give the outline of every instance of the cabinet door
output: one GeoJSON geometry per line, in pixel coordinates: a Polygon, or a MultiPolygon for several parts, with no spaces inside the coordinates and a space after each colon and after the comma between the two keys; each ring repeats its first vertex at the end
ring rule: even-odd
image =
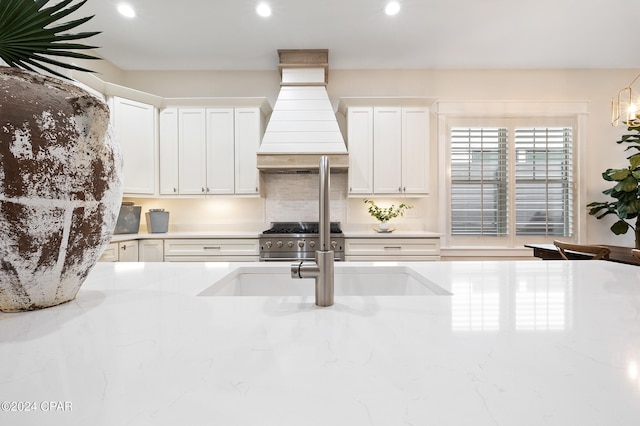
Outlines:
{"type": "Polygon", "coordinates": [[[144,262],[164,262],[164,240],[160,239],[150,239],[148,240],[143,240],[139,241],[138,253],[138,257],[139,261],[144,262]]]}
{"type": "Polygon", "coordinates": [[[402,160],[402,119],[401,108],[397,107],[374,107],[374,131],[373,188],[375,193],[388,194],[397,194],[401,192],[402,188],[402,168],[401,164],[402,160]]]}
{"type": "Polygon", "coordinates": [[[119,242],[119,262],[138,262],[138,241],[128,241],[124,242],[119,242]]]}
{"type": "Polygon", "coordinates": [[[428,108],[402,108],[402,192],[408,194],[425,194],[429,192],[429,113],[428,108]]]}
{"type": "Polygon", "coordinates": [[[160,190],[160,195],[177,195],[179,186],[178,161],[179,156],[178,139],[178,110],[175,108],[166,108],[160,114],[160,145],[159,160],[160,168],[159,172],[160,190]]]}
{"type": "Polygon", "coordinates": [[[205,195],[206,191],[206,122],[205,109],[201,108],[196,108],[192,109],[178,109],[179,121],[178,125],[179,143],[179,193],[189,195],[205,195]]]}
{"type": "Polygon", "coordinates": [[[260,145],[264,127],[262,114],[259,108],[235,108],[235,193],[246,195],[258,195],[259,191],[259,173],[257,167],[257,152],[260,145]]]}
{"type": "Polygon", "coordinates": [[[109,243],[100,257],[98,261],[101,262],[117,262],[119,259],[119,248],[118,243],[109,243]]]}
{"type": "Polygon", "coordinates": [[[206,112],[207,119],[206,132],[207,143],[206,145],[207,163],[207,194],[234,194],[234,112],[233,108],[208,108],[206,112]]]}
{"type": "Polygon", "coordinates": [[[156,185],[157,177],[156,110],[154,106],[118,97],[113,97],[112,102],[114,133],[120,144],[123,157],[123,191],[125,195],[156,195],[156,185]]]}
{"type": "Polygon", "coordinates": [[[373,107],[355,107],[349,109],[347,114],[349,163],[349,194],[371,194],[373,190],[373,107]]]}

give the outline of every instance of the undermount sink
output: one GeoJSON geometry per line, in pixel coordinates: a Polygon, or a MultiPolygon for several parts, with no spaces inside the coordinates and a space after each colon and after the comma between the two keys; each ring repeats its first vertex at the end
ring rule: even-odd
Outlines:
{"type": "MultiPolygon", "coordinates": [[[[335,296],[408,296],[451,295],[451,293],[437,285],[408,266],[349,266],[345,264],[335,265],[335,296]]],[[[290,265],[283,266],[262,266],[240,267],[219,280],[199,294],[200,296],[314,296],[314,279],[293,280],[290,275],[290,265]]]]}

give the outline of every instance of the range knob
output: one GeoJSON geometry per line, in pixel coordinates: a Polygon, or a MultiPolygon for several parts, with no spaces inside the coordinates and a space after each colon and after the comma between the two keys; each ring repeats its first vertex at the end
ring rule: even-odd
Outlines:
{"type": "Polygon", "coordinates": [[[283,246],[283,242],[279,240],[279,241],[276,242],[277,249],[278,248],[282,248],[283,246]]]}
{"type": "Polygon", "coordinates": [[[310,241],[309,244],[310,248],[314,248],[316,246],[316,242],[314,241],[310,241]]]}
{"type": "Polygon", "coordinates": [[[301,248],[303,248],[305,244],[306,243],[302,240],[301,239],[298,243],[298,247],[301,248]]]}
{"type": "Polygon", "coordinates": [[[265,244],[265,245],[269,250],[272,246],[272,242],[271,241],[267,241],[265,244]]]}
{"type": "Polygon", "coordinates": [[[337,246],[339,244],[335,241],[331,241],[331,243],[330,244],[332,249],[335,249],[337,246]]]}
{"type": "Polygon", "coordinates": [[[292,248],[294,244],[293,241],[288,241],[287,244],[288,247],[291,248],[292,248]]]}

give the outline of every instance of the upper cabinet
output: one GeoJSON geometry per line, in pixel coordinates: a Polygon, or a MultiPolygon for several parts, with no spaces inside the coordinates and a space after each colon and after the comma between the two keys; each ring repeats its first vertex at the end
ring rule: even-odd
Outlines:
{"type": "Polygon", "coordinates": [[[349,185],[349,193],[354,195],[361,194],[365,195],[373,193],[373,107],[353,107],[348,109],[347,120],[348,129],[347,136],[349,159],[348,179],[349,185]]]}
{"type": "Polygon", "coordinates": [[[246,195],[259,196],[259,173],[257,167],[257,153],[265,127],[265,112],[259,107],[170,107],[162,110],[160,114],[160,195],[246,195]]]}
{"type": "Polygon", "coordinates": [[[394,99],[387,99],[377,102],[371,99],[351,99],[347,102],[341,101],[340,107],[347,120],[347,128],[349,159],[349,194],[354,196],[365,195],[425,195],[429,193],[430,155],[429,136],[430,132],[430,114],[428,105],[402,106],[403,103],[411,104],[416,103],[430,104],[432,100],[424,99],[407,101],[394,99]]]}
{"type": "Polygon", "coordinates": [[[257,167],[257,152],[260,146],[265,127],[265,116],[260,108],[243,107],[245,108],[235,108],[234,114],[235,146],[235,193],[242,195],[255,195],[259,193],[259,173],[257,167]]]}
{"type": "Polygon", "coordinates": [[[116,137],[120,144],[123,160],[123,191],[125,195],[136,196],[152,196],[157,194],[158,166],[157,168],[158,155],[157,142],[158,138],[157,127],[157,109],[152,105],[113,95],[110,99],[112,125],[116,137]]]}

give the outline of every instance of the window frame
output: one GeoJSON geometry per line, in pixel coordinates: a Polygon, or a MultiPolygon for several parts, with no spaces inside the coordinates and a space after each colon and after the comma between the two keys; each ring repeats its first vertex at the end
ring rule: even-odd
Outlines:
{"type": "Polygon", "coordinates": [[[439,166],[446,178],[440,180],[438,187],[439,191],[440,214],[439,218],[442,248],[472,248],[485,247],[508,248],[522,248],[525,243],[538,244],[551,243],[555,239],[562,239],[566,241],[581,242],[581,236],[585,235],[586,209],[582,208],[586,190],[584,186],[579,184],[584,162],[583,155],[585,143],[587,108],[587,102],[577,101],[573,102],[438,102],[438,126],[439,166]],[[571,127],[573,131],[572,151],[573,155],[573,237],[515,235],[515,182],[515,148],[514,131],[515,127],[571,127]],[[499,127],[508,126],[509,141],[508,146],[508,174],[509,178],[508,199],[509,233],[504,236],[459,236],[451,234],[451,146],[450,141],[451,129],[455,127],[499,127]]]}

